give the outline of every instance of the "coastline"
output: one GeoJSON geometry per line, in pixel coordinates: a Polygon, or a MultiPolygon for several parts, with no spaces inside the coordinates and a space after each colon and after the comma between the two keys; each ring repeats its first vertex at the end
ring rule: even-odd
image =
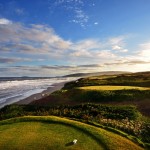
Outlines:
{"type": "Polygon", "coordinates": [[[64,87],[65,83],[68,83],[66,82],[60,82],[62,83],[57,83],[50,85],[53,87],[49,87],[45,90],[43,92],[34,94],[30,96],[15,103],[16,104],[20,105],[23,104],[29,104],[34,101],[37,100],[38,100],[42,98],[47,96],[55,91],[59,90],[64,87]]]}

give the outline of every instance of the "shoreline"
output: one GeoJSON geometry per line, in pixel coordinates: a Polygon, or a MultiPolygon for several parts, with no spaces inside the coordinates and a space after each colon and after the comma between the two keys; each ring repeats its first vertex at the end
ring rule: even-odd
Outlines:
{"type": "Polygon", "coordinates": [[[57,83],[50,85],[53,87],[49,87],[45,90],[43,92],[34,94],[24,99],[20,100],[19,101],[14,103],[15,104],[21,105],[24,104],[29,104],[34,101],[38,100],[45,97],[54,92],[63,88],[65,84],[66,83],[68,82],[60,82],[62,83],[57,83]]]}

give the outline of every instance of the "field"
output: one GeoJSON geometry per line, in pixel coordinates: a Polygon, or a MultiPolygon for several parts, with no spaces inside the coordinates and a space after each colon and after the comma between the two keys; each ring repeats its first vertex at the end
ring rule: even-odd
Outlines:
{"type": "Polygon", "coordinates": [[[3,121],[0,122],[0,137],[2,137],[0,140],[0,149],[14,149],[18,150],[23,149],[38,149],[45,150],[49,149],[54,150],[60,150],[64,149],[69,150],[125,150],[141,150],[143,149],[127,139],[111,132],[106,131],[106,130],[85,124],[80,122],[69,120],[64,118],[52,117],[31,117],[27,116],[29,117],[16,118],[3,121]],[[74,139],[78,140],[76,144],[71,143],[74,139]]]}

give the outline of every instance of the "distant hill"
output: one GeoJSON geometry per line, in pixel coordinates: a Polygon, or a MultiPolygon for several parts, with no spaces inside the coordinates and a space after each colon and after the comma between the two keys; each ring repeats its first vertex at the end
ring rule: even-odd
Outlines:
{"type": "Polygon", "coordinates": [[[64,77],[86,77],[93,76],[106,75],[110,75],[123,74],[130,73],[132,72],[118,71],[105,71],[107,72],[102,72],[88,73],[79,73],[71,74],[63,76],[64,77]]]}

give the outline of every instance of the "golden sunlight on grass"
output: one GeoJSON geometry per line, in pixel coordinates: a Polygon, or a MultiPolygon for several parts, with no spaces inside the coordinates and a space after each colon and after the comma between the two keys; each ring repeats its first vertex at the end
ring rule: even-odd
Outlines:
{"type": "Polygon", "coordinates": [[[108,86],[109,85],[105,86],[106,85],[102,86],[92,86],[80,87],[77,89],[88,90],[134,90],[132,89],[139,90],[150,90],[150,88],[141,87],[131,86],[110,86],[112,85],[108,86]]]}
{"type": "Polygon", "coordinates": [[[21,118],[17,118],[4,121],[0,121],[0,137],[2,137],[0,140],[0,149],[14,149],[18,150],[23,149],[28,149],[32,150],[37,149],[41,149],[48,150],[46,149],[57,150],[55,149],[60,150],[64,149],[69,150],[93,150],[91,149],[98,150],[115,150],[119,149],[124,150],[128,149],[129,150],[142,150],[142,148],[138,146],[129,140],[113,133],[100,128],[95,127],[79,122],[57,117],[23,117],[21,118]],[[72,141],[77,138],[77,143],[75,144],[74,145],[72,141]]]}

